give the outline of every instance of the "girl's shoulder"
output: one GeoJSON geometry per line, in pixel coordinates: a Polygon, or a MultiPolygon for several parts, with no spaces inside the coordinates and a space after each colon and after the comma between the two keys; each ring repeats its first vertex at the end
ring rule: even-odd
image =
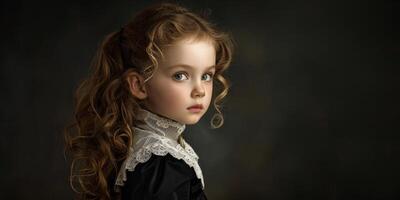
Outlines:
{"type": "Polygon", "coordinates": [[[196,199],[203,199],[201,197],[205,197],[200,179],[197,178],[194,170],[190,167],[182,160],[177,159],[169,154],[164,155],[166,156],[152,155],[151,157],[146,163],[139,163],[136,167],[135,171],[127,171],[127,180],[121,190],[121,195],[122,199],[172,199],[171,197],[177,197],[181,198],[188,197],[196,197],[196,199]]]}
{"type": "Polygon", "coordinates": [[[204,182],[202,172],[198,162],[199,158],[190,145],[183,139],[183,148],[179,143],[168,138],[166,138],[156,134],[148,134],[146,135],[137,135],[132,146],[129,150],[128,156],[122,164],[116,179],[115,185],[116,191],[120,187],[124,186],[129,174],[146,175],[147,177],[149,173],[158,174],[157,177],[164,174],[155,169],[162,169],[171,171],[168,174],[172,175],[182,181],[186,180],[185,177],[190,179],[194,171],[195,176],[200,179],[202,188],[204,188],[204,182]],[[139,171],[137,173],[129,173],[129,172],[139,171]]]}
{"type": "Polygon", "coordinates": [[[143,179],[152,178],[158,185],[164,182],[169,184],[176,183],[181,183],[197,178],[195,173],[193,169],[182,160],[177,159],[170,154],[167,154],[163,156],[157,155],[152,155],[149,160],[143,163],[139,163],[136,167],[134,171],[127,171],[127,179],[124,186],[128,186],[127,189],[132,187],[128,187],[134,182],[138,182],[136,181],[139,180],[143,181],[143,179]]]}

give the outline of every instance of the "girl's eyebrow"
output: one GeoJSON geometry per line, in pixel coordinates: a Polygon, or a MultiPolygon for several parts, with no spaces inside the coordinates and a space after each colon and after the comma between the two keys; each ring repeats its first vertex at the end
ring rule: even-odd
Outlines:
{"type": "MultiPolygon", "coordinates": [[[[194,69],[195,67],[185,64],[175,64],[177,65],[172,65],[167,68],[169,70],[173,68],[180,67],[186,68],[189,69],[194,69]]],[[[213,65],[208,67],[207,66],[206,71],[211,69],[216,67],[214,66],[216,65],[213,65]]]]}

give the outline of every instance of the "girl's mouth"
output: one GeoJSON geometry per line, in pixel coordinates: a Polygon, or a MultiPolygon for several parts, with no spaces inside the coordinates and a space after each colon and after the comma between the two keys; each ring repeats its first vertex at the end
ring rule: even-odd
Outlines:
{"type": "Polygon", "coordinates": [[[192,110],[190,109],[195,109],[202,110],[203,109],[203,105],[199,104],[194,104],[196,105],[193,105],[187,108],[187,109],[192,110]]]}

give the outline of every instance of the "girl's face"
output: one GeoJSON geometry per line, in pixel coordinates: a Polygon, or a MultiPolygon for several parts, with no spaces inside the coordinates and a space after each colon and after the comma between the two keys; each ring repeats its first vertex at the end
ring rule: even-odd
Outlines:
{"type": "Polygon", "coordinates": [[[212,98],[213,82],[213,76],[215,72],[216,53],[213,44],[206,40],[195,41],[183,40],[163,49],[164,59],[159,62],[159,67],[145,85],[147,94],[146,105],[149,110],[160,115],[164,116],[184,124],[196,124],[206,112],[210,104],[212,98]],[[200,105],[203,109],[188,109],[195,105],[200,105]]]}

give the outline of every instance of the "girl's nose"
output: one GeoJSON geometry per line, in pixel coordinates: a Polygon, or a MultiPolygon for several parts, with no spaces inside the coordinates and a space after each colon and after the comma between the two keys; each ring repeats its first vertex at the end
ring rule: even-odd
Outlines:
{"type": "Polygon", "coordinates": [[[202,83],[196,83],[196,84],[193,89],[192,92],[192,97],[201,97],[205,96],[205,92],[204,87],[202,83]]]}

